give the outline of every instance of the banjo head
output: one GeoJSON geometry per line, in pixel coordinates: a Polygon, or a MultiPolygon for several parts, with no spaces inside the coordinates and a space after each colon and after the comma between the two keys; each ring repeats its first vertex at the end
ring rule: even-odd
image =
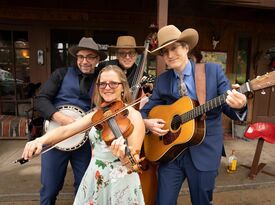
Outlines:
{"type": "MultiPolygon", "coordinates": [[[[84,132],[86,133],[80,133],[71,137],[56,144],[55,147],[56,148],[62,151],[71,151],[75,150],[79,148],[85,143],[88,138],[88,132],[84,132]]],[[[64,105],[58,107],[59,111],[75,119],[76,120],[82,118],[86,113],[80,108],[76,106],[70,105],[64,105]]],[[[54,121],[46,121],[45,124],[45,132],[52,130],[60,126],[61,125],[54,121]]]]}

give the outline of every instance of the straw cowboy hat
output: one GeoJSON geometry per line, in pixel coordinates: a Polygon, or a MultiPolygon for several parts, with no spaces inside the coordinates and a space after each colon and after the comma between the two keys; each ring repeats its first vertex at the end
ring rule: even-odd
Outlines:
{"type": "Polygon", "coordinates": [[[116,46],[109,46],[110,51],[111,50],[114,50],[122,48],[133,49],[131,48],[136,49],[137,53],[141,54],[144,51],[145,47],[143,46],[138,46],[136,45],[136,41],[134,37],[132,36],[119,36],[117,39],[117,41],[116,46]]]}
{"type": "Polygon", "coordinates": [[[197,45],[199,37],[198,33],[195,29],[189,28],[181,32],[178,28],[173,25],[169,25],[162,27],[158,32],[157,36],[158,42],[158,48],[157,48],[149,53],[156,55],[160,55],[160,50],[165,47],[175,42],[180,42],[182,41],[188,44],[190,50],[194,48],[197,45]]]}
{"type": "Polygon", "coordinates": [[[100,59],[100,61],[105,60],[107,58],[107,54],[106,56],[105,52],[99,50],[98,44],[92,39],[94,38],[88,38],[84,37],[78,42],[80,43],[76,46],[73,46],[69,48],[69,51],[72,56],[76,57],[77,52],[81,50],[90,50],[94,51],[99,55],[100,59]]]}

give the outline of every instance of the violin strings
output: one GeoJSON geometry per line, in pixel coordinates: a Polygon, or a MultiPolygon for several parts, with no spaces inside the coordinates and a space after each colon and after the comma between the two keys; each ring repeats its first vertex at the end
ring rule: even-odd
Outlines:
{"type": "MultiPolygon", "coordinates": [[[[134,166],[138,164],[132,155],[130,150],[128,146],[128,140],[124,138],[125,140],[125,154],[127,157],[127,158],[131,165],[131,170],[130,170],[131,172],[135,171],[139,171],[135,169],[134,166]]],[[[114,118],[115,117],[111,117],[107,122],[108,122],[108,124],[113,132],[115,137],[117,138],[121,136],[123,137],[123,135],[121,131],[114,118]]]]}
{"type": "Polygon", "coordinates": [[[128,105],[120,109],[116,112],[110,115],[103,118],[97,122],[92,123],[89,128],[83,130],[82,132],[86,132],[87,131],[93,126],[100,124],[105,121],[111,118],[112,117],[113,117],[127,109],[127,108],[135,105],[143,101],[148,99],[148,96],[146,95],[144,96],[139,98],[128,105]]]}

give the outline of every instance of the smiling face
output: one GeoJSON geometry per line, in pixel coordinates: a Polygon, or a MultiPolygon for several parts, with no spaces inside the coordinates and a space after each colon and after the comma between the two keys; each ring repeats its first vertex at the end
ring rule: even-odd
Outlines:
{"type": "Polygon", "coordinates": [[[131,68],[136,61],[138,55],[135,49],[125,48],[121,48],[117,50],[116,54],[117,60],[118,58],[119,63],[124,69],[128,69],[131,68]]]}
{"type": "Polygon", "coordinates": [[[119,75],[114,71],[112,70],[108,70],[110,71],[105,71],[101,73],[98,87],[100,96],[102,97],[105,102],[113,102],[111,101],[121,100],[122,92],[124,91],[123,86],[121,83],[119,75]]]}
{"type": "Polygon", "coordinates": [[[185,66],[188,62],[188,55],[189,48],[187,44],[178,42],[176,42],[167,46],[161,50],[161,54],[164,60],[168,67],[174,69],[175,71],[180,72],[184,69],[185,66]]]}
{"type": "Polygon", "coordinates": [[[90,73],[94,73],[95,68],[98,63],[100,58],[96,52],[92,50],[79,50],[76,55],[77,61],[77,65],[81,72],[86,74],[90,73]]]}
{"type": "Polygon", "coordinates": [[[128,103],[132,102],[132,96],[127,79],[126,75],[125,74],[120,67],[119,67],[115,65],[109,65],[103,68],[102,68],[100,72],[96,81],[96,84],[94,93],[94,97],[93,101],[96,106],[101,107],[102,103],[106,102],[110,102],[120,100],[124,103],[128,104],[128,103]]]}

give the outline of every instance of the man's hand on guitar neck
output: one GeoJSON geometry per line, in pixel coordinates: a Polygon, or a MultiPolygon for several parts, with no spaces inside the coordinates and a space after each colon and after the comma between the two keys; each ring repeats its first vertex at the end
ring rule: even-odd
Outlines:
{"type": "Polygon", "coordinates": [[[147,129],[154,134],[161,136],[165,135],[170,130],[168,129],[162,129],[164,126],[166,122],[164,120],[160,119],[144,119],[144,122],[147,129]]]}
{"type": "Polygon", "coordinates": [[[75,119],[69,116],[64,114],[59,111],[55,112],[52,116],[52,120],[56,121],[58,124],[62,125],[66,125],[71,123],[75,121],[75,119]]]}
{"type": "Polygon", "coordinates": [[[235,109],[241,109],[245,107],[247,103],[247,99],[246,95],[245,95],[241,93],[236,90],[237,89],[240,87],[238,84],[233,84],[235,85],[232,85],[233,90],[232,91],[228,90],[227,93],[228,94],[226,98],[226,103],[231,107],[235,109]]]}

